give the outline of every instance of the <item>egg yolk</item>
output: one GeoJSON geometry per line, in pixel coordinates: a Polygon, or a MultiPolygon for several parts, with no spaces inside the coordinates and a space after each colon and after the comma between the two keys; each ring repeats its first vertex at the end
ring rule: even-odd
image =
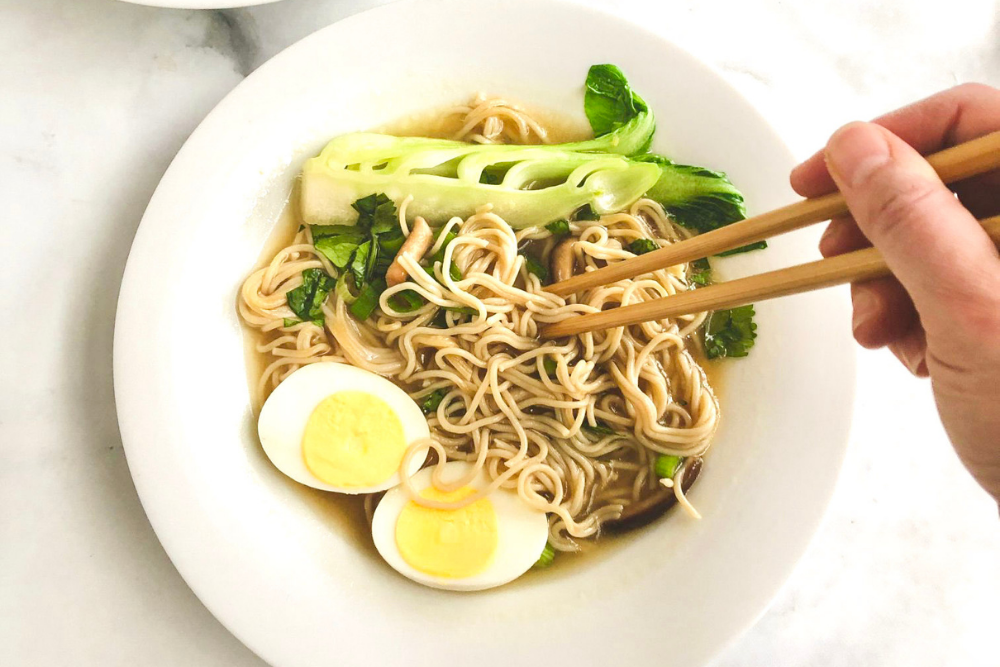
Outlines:
{"type": "Polygon", "coordinates": [[[330,485],[341,487],[367,487],[382,483],[398,470],[407,446],[400,419],[387,403],[374,395],[358,391],[343,391],[327,396],[313,411],[308,420],[302,440],[302,449],[305,465],[316,478],[330,485]]]}
{"type": "MultiPolygon", "coordinates": [[[[428,508],[411,501],[402,510],[397,520],[395,534],[397,546],[402,557],[409,565],[424,573],[445,578],[466,578],[484,571],[490,563],[498,545],[497,517],[493,504],[485,497],[460,509],[448,510],[428,508]]],[[[423,498],[445,502],[455,502],[477,492],[469,486],[450,492],[442,492],[430,486],[420,493],[423,498]]]]}

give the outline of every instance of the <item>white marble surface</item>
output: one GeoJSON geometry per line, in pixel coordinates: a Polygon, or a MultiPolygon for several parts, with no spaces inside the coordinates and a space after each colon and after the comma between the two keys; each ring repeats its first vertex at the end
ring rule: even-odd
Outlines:
{"type": "MultiPolygon", "coordinates": [[[[262,664],[217,622],[185,586],[156,540],[133,489],[116,425],[111,372],[113,318],[120,279],[133,233],[151,193],[172,157],[203,116],[241,79],[273,54],[319,27],[373,5],[370,0],[290,0],[249,10],[198,12],[144,8],[108,0],[0,0],[0,312],[5,313],[0,358],[0,665],[247,665],[262,664]]],[[[880,665],[988,667],[1000,661],[1000,526],[995,505],[971,482],[948,447],[926,384],[909,378],[886,353],[861,353],[856,421],[848,460],[825,525],[791,580],[759,623],[720,657],[719,667],[771,665],[880,665]]],[[[795,2],[590,0],[640,22],[718,66],[785,134],[792,147],[804,157],[840,122],[877,113],[960,81],[977,80],[1000,86],[1000,5],[994,0],[938,2],[908,0],[795,2]]]]}

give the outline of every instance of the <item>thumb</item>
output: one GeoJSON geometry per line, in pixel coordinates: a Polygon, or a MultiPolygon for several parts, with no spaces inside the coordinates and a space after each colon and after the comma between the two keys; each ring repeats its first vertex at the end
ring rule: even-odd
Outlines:
{"type": "Polygon", "coordinates": [[[825,154],[830,173],[843,194],[860,229],[883,255],[890,269],[910,294],[928,334],[947,331],[963,324],[981,324],[967,319],[994,315],[1000,308],[1000,260],[995,246],[978,222],[943,183],[928,163],[913,148],[884,128],[871,123],[850,123],[837,131],[828,142],[825,154]]]}

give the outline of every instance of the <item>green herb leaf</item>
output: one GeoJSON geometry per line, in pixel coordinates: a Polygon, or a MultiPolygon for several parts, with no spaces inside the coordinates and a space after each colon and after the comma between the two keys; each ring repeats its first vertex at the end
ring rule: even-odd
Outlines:
{"type": "Polygon", "coordinates": [[[689,281],[693,284],[700,286],[706,286],[712,284],[711,272],[707,271],[696,272],[689,275],[689,281]]]}
{"type": "Polygon", "coordinates": [[[386,197],[384,201],[380,202],[376,208],[373,217],[373,221],[371,225],[371,232],[373,235],[389,233],[397,231],[402,235],[402,231],[400,227],[396,207],[393,202],[386,197]]]}
{"type": "MultiPolygon", "coordinates": [[[[378,236],[373,235],[370,248],[365,265],[365,275],[367,280],[370,281],[376,276],[375,273],[381,253],[379,252],[380,248],[379,240],[378,236]]],[[[387,269],[389,265],[386,265],[381,276],[377,277],[384,277],[384,273],[387,269]]]]}
{"type": "Polygon", "coordinates": [[[286,328],[292,327],[302,322],[298,319],[290,318],[283,318],[283,326],[286,328]]]}
{"type": "Polygon", "coordinates": [[[448,327],[447,318],[447,310],[442,308],[437,311],[432,319],[427,325],[436,328],[443,329],[448,327]]]}
{"type": "Polygon", "coordinates": [[[521,253],[524,258],[525,258],[526,268],[528,272],[538,277],[543,284],[547,282],[549,275],[547,267],[530,254],[521,253]]]}
{"type": "Polygon", "coordinates": [[[390,260],[394,257],[405,241],[402,230],[397,228],[396,230],[378,235],[380,250],[391,255],[390,260]]]}
{"type": "MultiPolygon", "coordinates": [[[[376,213],[379,208],[387,203],[392,205],[392,201],[383,193],[379,193],[364,197],[355,201],[352,206],[359,214],[357,227],[367,232],[371,229],[376,217],[376,213]]],[[[393,213],[395,208],[393,204],[393,213]]]]}
{"type": "Polygon", "coordinates": [[[670,455],[658,455],[654,463],[654,472],[660,478],[667,478],[672,479],[676,473],[683,459],[679,457],[670,455]]]}
{"type": "Polygon", "coordinates": [[[564,220],[558,220],[546,225],[546,229],[556,238],[562,238],[570,235],[571,232],[568,221],[564,220]]]}
{"type": "Polygon", "coordinates": [[[558,366],[557,362],[550,357],[546,356],[543,360],[543,367],[546,373],[550,376],[556,374],[558,366]]]}
{"type": "Polygon", "coordinates": [[[366,239],[365,231],[353,225],[311,225],[310,228],[314,244],[319,240],[334,237],[354,238],[355,244],[359,244],[366,239]]]}
{"type": "Polygon", "coordinates": [[[768,246],[766,241],[763,240],[743,246],[718,253],[716,256],[722,257],[734,255],[757,250],[766,249],[768,246]]]}
{"type": "MultiPolygon", "coordinates": [[[[443,263],[446,248],[458,235],[456,231],[451,230],[446,235],[438,250],[431,256],[428,274],[434,277],[433,265],[437,262],[443,263]]],[[[450,266],[449,273],[452,280],[457,281],[462,279],[462,275],[460,270],[453,261],[450,266]]],[[[441,233],[442,227],[436,232],[437,236],[441,233]]]]}
{"type": "Polygon", "coordinates": [[[690,263],[688,279],[693,284],[700,286],[705,286],[712,283],[712,271],[707,259],[701,258],[690,263]]]}
{"type": "Polygon", "coordinates": [[[459,307],[447,307],[443,310],[450,312],[462,314],[475,316],[479,314],[478,310],[474,308],[463,306],[459,307]]]}
{"type": "Polygon", "coordinates": [[[587,423],[583,424],[582,429],[590,433],[603,436],[614,435],[617,433],[614,429],[600,421],[597,421],[593,427],[587,423]]]}
{"type": "Polygon", "coordinates": [[[400,292],[394,295],[389,299],[389,303],[395,311],[403,313],[411,312],[421,307],[425,304],[425,300],[418,292],[408,289],[400,292]]]}
{"type": "Polygon", "coordinates": [[[381,293],[386,287],[385,283],[378,278],[364,285],[354,302],[349,307],[352,314],[358,319],[362,321],[366,320],[377,307],[381,293]]]}
{"type": "Polygon", "coordinates": [[[584,102],[584,109],[596,138],[609,133],[623,126],[642,112],[649,111],[646,103],[632,91],[624,74],[618,67],[609,64],[593,65],[588,72],[584,102]]]}
{"type": "Polygon", "coordinates": [[[358,246],[350,265],[350,269],[354,278],[355,286],[363,287],[368,281],[368,263],[372,248],[372,241],[366,241],[358,246]]]}
{"type": "Polygon", "coordinates": [[[533,568],[540,569],[544,569],[552,565],[554,561],[556,553],[553,547],[547,542],[541,553],[533,568]]]}
{"type": "Polygon", "coordinates": [[[424,414],[429,414],[435,412],[448,392],[446,388],[439,388],[426,396],[420,403],[420,407],[424,414]]]}
{"type": "Polygon", "coordinates": [[[628,244],[628,250],[637,255],[640,255],[660,249],[660,246],[653,239],[637,238],[628,244]]]}
{"type": "Polygon", "coordinates": [[[302,274],[303,281],[301,285],[286,294],[286,299],[289,307],[301,320],[324,321],[322,306],[326,299],[328,294],[336,285],[336,281],[320,268],[313,268],[304,270],[302,274]]]}
{"type": "Polygon", "coordinates": [[[704,328],[704,336],[706,355],[709,359],[724,357],[743,357],[747,355],[757,336],[756,332],[757,326],[753,319],[755,312],[752,304],[728,310],[716,311],[709,316],[704,328]]]}
{"type": "Polygon", "coordinates": [[[590,204],[587,204],[577,209],[574,215],[574,220],[579,221],[588,221],[599,220],[600,216],[594,210],[590,204]]]}
{"type": "Polygon", "coordinates": [[[327,236],[314,241],[314,245],[317,251],[324,255],[336,267],[343,269],[350,263],[352,255],[359,246],[359,241],[354,237],[337,235],[339,236],[327,236]]]}

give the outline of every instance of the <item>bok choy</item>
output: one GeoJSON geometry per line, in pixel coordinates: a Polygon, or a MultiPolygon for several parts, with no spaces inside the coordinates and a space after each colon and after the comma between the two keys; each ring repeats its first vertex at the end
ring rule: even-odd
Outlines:
{"type": "Polygon", "coordinates": [[[422,216],[435,226],[455,216],[467,217],[487,203],[514,228],[544,225],[559,220],[575,218],[574,214],[583,208],[589,216],[621,211],[644,195],[655,199],[681,224],[700,231],[714,229],[746,216],[742,196],[723,174],[702,168],[676,164],[665,157],[647,153],[655,130],[654,116],[645,101],[632,90],[622,71],[611,65],[592,66],[586,79],[584,109],[596,137],[585,141],[543,146],[483,145],[438,139],[390,136],[372,133],[351,133],[333,139],[317,157],[306,162],[302,174],[302,211],[306,222],[312,225],[348,225],[359,217],[350,204],[381,192],[396,203],[412,195],[406,217],[422,216]]]}

